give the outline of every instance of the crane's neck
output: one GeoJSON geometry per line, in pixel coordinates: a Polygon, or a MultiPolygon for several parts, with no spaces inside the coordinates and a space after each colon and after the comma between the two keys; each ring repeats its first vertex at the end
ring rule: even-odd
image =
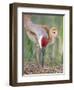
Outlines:
{"type": "Polygon", "coordinates": [[[50,44],[53,44],[55,41],[55,37],[49,35],[48,40],[50,44]]]}
{"type": "Polygon", "coordinates": [[[48,44],[49,43],[49,39],[46,37],[42,37],[41,42],[41,46],[45,48],[48,44]]]}

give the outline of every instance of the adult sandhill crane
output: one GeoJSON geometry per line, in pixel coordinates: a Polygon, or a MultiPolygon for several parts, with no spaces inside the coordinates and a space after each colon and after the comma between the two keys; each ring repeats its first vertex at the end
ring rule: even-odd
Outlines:
{"type": "Polygon", "coordinates": [[[36,47],[36,50],[37,54],[36,52],[37,56],[36,54],[38,64],[39,62],[39,53],[41,56],[41,62],[42,68],[44,65],[44,55],[45,49],[48,44],[50,44],[54,43],[55,40],[58,34],[57,28],[56,27],[52,27],[50,28],[46,25],[42,25],[34,24],[36,23],[32,22],[31,17],[31,15],[24,15],[24,26],[26,33],[29,38],[29,39],[33,41],[36,47]]]}

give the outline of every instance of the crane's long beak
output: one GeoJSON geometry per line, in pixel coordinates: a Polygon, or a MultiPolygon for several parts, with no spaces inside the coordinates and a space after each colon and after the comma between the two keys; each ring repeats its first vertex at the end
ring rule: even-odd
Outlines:
{"type": "Polygon", "coordinates": [[[42,67],[44,67],[44,58],[45,52],[45,48],[41,48],[40,53],[40,59],[42,67]]]}

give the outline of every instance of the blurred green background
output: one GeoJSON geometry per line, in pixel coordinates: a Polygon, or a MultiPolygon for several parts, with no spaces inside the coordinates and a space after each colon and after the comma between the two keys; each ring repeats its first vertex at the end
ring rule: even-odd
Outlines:
{"type": "MultiPolygon", "coordinates": [[[[34,23],[38,24],[42,25],[40,24],[44,25],[48,25],[50,27],[54,26],[58,28],[58,30],[59,34],[57,39],[56,40],[54,44],[50,45],[49,44],[46,48],[44,59],[45,59],[45,63],[48,64],[50,65],[48,66],[52,66],[56,65],[55,66],[64,64],[63,63],[63,15],[37,15],[33,14],[32,17],[33,24],[34,23]]],[[[29,62],[35,62],[35,58],[36,54],[35,56],[36,52],[35,54],[34,44],[27,36],[25,32],[24,33],[24,46],[23,44],[24,48],[24,63],[29,62]]]]}

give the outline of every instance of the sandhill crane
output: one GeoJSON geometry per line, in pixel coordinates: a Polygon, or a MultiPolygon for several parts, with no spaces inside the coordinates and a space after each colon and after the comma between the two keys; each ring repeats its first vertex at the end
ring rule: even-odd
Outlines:
{"type": "Polygon", "coordinates": [[[26,33],[29,38],[29,39],[33,41],[36,47],[36,53],[37,51],[36,55],[37,53],[36,57],[37,55],[37,61],[39,64],[38,60],[39,62],[39,52],[40,50],[41,60],[41,64],[43,68],[44,65],[44,55],[45,49],[48,44],[50,44],[54,43],[55,40],[58,34],[57,28],[56,27],[52,27],[50,28],[46,25],[41,25],[35,24],[33,21],[32,23],[31,16],[32,15],[24,15],[24,26],[26,33]]]}

